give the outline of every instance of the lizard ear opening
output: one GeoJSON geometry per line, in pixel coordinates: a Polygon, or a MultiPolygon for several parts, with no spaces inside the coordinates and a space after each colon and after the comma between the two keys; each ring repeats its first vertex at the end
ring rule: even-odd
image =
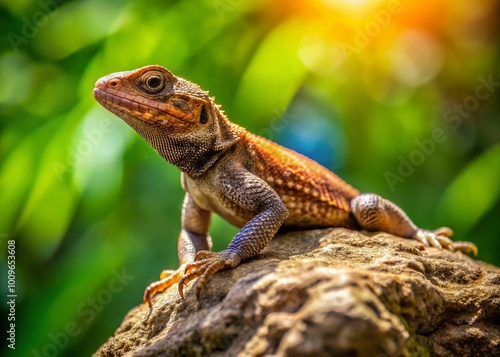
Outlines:
{"type": "Polygon", "coordinates": [[[203,104],[202,109],[200,115],[200,122],[201,124],[205,124],[207,123],[209,118],[205,104],[204,106],[203,104]]]}

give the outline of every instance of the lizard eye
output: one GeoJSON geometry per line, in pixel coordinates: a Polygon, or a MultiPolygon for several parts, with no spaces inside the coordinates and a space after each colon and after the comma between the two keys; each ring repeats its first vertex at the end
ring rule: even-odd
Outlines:
{"type": "Polygon", "coordinates": [[[146,91],[151,94],[155,94],[163,90],[165,86],[165,81],[164,76],[160,75],[162,74],[156,71],[152,71],[154,72],[148,72],[143,75],[141,80],[142,88],[146,91]]]}

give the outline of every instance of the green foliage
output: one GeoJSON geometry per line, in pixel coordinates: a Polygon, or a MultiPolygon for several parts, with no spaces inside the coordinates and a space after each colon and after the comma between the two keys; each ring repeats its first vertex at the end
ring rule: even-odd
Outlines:
{"type": "MultiPolygon", "coordinates": [[[[16,353],[21,356],[89,355],[112,334],[126,311],[141,302],[144,286],[155,280],[162,269],[177,267],[176,245],[183,194],[177,169],[166,163],[124,123],[100,107],[92,98],[93,84],[102,75],[157,63],[211,91],[231,119],[254,132],[264,132],[278,141],[296,136],[295,148],[309,153],[316,134],[332,139],[327,149],[339,174],[361,190],[376,192],[400,204],[419,226],[433,228],[444,224],[454,228],[457,239],[477,242],[479,258],[500,266],[499,184],[500,84],[498,34],[495,16],[499,2],[487,0],[480,7],[472,1],[414,2],[357,1],[357,7],[347,0],[330,0],[305,2],[204,0],[196,1],[98,1],[26,0],[0,3],[2,37],[0,57],[0,232],[2,272],[6,276],[6,241],[16,239],[16,353]]],[[[237,230],[216,217],[211,228],[216,250],[224,249],[237,230]]],[[[7,284],[1,284],[2,294],[7,297],[7,284]]]]}

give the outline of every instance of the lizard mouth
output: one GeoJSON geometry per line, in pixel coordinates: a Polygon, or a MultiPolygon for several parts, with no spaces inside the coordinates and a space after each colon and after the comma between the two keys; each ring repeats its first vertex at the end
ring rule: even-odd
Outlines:
{"type": "Polygon", "coordinates": [[[121,118],[127,120],[131,118],[139,119],[148,123],[152,122],[166,124],[173,121],[170,119],[175,119],[177,125],[185,125],[193,123],[192,116],[176,108],[169,103],[162,103],[136,94],[124,92],[107,87],[106,89],[99,88],[97,82],[93,92],[94,98],[105,108],[121,118]]]}

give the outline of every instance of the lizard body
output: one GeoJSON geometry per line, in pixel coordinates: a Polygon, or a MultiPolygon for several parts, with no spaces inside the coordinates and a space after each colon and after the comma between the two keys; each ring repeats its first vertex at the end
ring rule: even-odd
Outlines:
{"type": "MultiPolygon", "coordinates": [[[[235,203],[229,198],[223,195],[217,200],[217,187],[209,187],[207,190],[204,186],[221,181],[217,174],[224,175],[232,170],[252,173],[266,183],[272,190],[276,192],[288,211],[288,217],[282,225],[293,227],[323,227],[340,226],[348,228],[359,228],[350,211],[349,201],[359,195],[358,191],[334,174],[314,161],[294,152],[266,139],[245,131],[241,135],[241,139],[235,143],[231,153],[214,166],[209,174],[198,179],[194,179],[183,173],[182,180],[184,188],[201,208],[210,211],[216,212],[229,222],[238,227],[243,227],[256,213],[235,203]],[[233,157],[244,158],[238,165],[229,162],[233,157]]],[[[244,191],[247,196],[250,191],[244,191]]]]}
{"type": "Polygon", "coordinates": [[[179,294],[183,297],[183,286],[199,276],[196,290],[197,297],[212,274],[222,269],[232,268],[261,252],[280,227],[326,227],[335,226],[373,231],[381,231],[407,238],[417,239],[427,246],[476,253],[478,249],[470,242],[451,242],[452,229],[444,227],[432,231],[418,228],[397,205],[375,194],[360,192],[318,163],[268,140],[248,132],[243,128],[229,121],[211,97],[196,85],[176,76],[162,66],[148,66],[132,71],[115,73],[98,79],[93,95],[101,105],[122,119],[142,136],[163,157],[181,170],[181,183],[186,192],[182,215],[182,229],[178,238],[178,252],[180,267],[174,271],[166,270],[161,273],[160,280],[149,285],[145,290],[144,301],[152,305],[152,296],[178,282],[179,294]],[[215,212],[234,225],[242,228],[226,249],[220,252],[213,252],[209,229],[211,212],[215,212]]]}

